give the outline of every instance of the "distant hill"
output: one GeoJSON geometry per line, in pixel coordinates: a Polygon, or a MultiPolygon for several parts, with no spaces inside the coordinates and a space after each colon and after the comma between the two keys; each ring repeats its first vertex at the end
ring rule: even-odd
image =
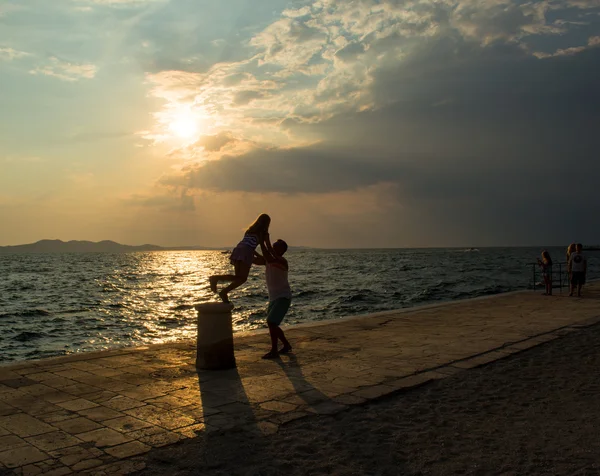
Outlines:
{"type": "Polygon", "coordinates": [[[155,251],[178,250],[193,250],[224,249],[222,248],[212,248],[196,246],[188,247],[165,247],[149,244],[135,246],[119,244],[113,241],[106,240],[98,242],[84,241],[71,241],[65,242],[61,240],[41,240],[35,243],[11,246],[0,246],[0,253],[4,254],[9,253],[36,253],[69,252],[99,252],[118,253],[138,251],[155,251]]]}

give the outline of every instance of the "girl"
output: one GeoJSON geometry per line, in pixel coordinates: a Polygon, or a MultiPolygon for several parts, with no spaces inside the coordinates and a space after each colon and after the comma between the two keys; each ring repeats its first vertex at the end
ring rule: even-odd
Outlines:
{"type": "Polygon", "coordinates": [[[544,250],[541,255],[542,259],[540,260],[538,257],[538,263],[542,269],[542,274],[544,279],[546,292],[545,291],[545,295],[552,295],[552,261],[548,251],[544,250]]]}
{"type": "Polygon", "coordinates": [[[217,294],[217,283],[220,281],[231,281],[230,285],[221,290],[218,294],[225,303],[229,303],[228,293],[246,282],[253,262],[255,249],[260,243],[264,243],[267,249],[272,253],[272,247],[269,238],[268,230],[271,220],[268,214],[261,214],[251,226],[246,231],[243,238],[233,250],[230,257],[230,262],[234,265],[235,275],[217,275],[209,277],[210,289],[217,294]]]}

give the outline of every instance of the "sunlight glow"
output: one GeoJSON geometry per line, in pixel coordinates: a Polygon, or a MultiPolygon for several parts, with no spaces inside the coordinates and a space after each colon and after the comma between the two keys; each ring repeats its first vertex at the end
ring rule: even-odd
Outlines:
{"type": "Polygon", "coordinates": [[[186,112],[177,115],[169,125],[169,130],[175,135],[180,138],[185,139],[190,139],[197,136],[199,133],[199,126],[197,118],[188,112],[186,112]]]}

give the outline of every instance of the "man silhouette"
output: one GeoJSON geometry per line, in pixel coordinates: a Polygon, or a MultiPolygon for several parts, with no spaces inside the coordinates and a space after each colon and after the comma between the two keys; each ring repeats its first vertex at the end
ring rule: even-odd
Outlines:
{"type": "Polygon", "coordinates": [[[568,269],[571,279],[570,291],[569,296],[573,296],[576,287],[577,289],[577,296],[580,297],[582,287],[585,283],[587,267],[587,260],[582,251],[582,243],[577,243],[575,253],[572,253],[569,259],[568,269]]]}

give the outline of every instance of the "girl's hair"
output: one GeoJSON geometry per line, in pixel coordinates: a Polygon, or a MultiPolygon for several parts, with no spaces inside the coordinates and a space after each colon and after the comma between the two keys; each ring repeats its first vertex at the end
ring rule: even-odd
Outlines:
{"type": "Polygon", "coordinates": [[[546,250],[544,250],[541,255],[542,255],[542,258],[546,260],[547,264],[551,266],[552,265],[552,261],[548,251],[546,250]]]}
{"type": "Polygon", "coordinates": [[[567,255],[569,255],[576,251],[576,244],[574,243],[572,243],[568,246],[567,251],[567,255]]]}
{"type": "Polygon", "coordinates": [[[261,236],[265,234],[268,230],[271,220],[270,216],[266,214],[260,214],[257,218],[253,224],[249,226],[245,233],[255,234],[261,236]]]}

